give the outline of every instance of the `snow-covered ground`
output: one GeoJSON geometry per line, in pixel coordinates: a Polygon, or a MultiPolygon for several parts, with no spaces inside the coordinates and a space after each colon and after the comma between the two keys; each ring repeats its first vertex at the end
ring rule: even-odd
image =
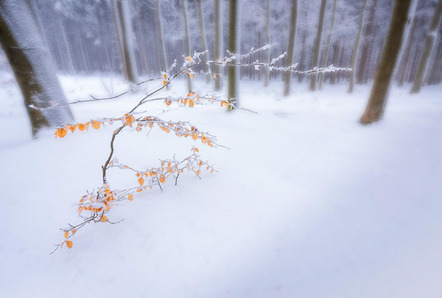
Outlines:
{"type": "MultiPolygon", "coordinates": [[[[237,111],[228,114],[217,105],[167,109],[163,103],[147,104],[144,109],[165,119],[188,120],[200,129],[216,135],[221,143],[231,149],[212,148],[156,130],[149,134],[126,130],[116,142],[116,155],[121,161],[139,168],[156,166],[159,158],[185,157],[196,144],[204,157],[219,171],[212,175],[203,173],[201,180],[190,174],[181,176],[176,187],[172,181],[167,181],[163,191],[156,189],[136,195],[133,202],[122,202],[108,214],[113,221],[125,220],[118,224],[90,224],[75,235],[73,249],[63,248],[50,255],[55,244],[63,240],[63,233],[58,229],[79,221],[75,205],[83,194],[101,184],[101,166],[107,157],[112,127],[69,135],[63,139],[54,139],[53,131],[44,132],[38,140],[31,140],[29,125],[20,94],[11,76],[2,73],[0,80],[0,297],[340,297],[442,297],[442,86],[427,86],[417,95],[409,96],[409,86],[391,89],[384,121],[368,126],[360,126],[357,121],[365,106],[370,86],[357,86],[354,94],[346,94],[347,85],[325,86],[323,91],[309,93],[305,85],[295,85],[292,96],[281,99],[282,84],[275,81],[265,90],[259,82],[241,81],[241,106],[257,112],[237,111]]],[[[104,96],[126,89],[128,85],[115,78],[61,76],[61,82],[70,101],[87,98],[89,94],[104,96]]],[[[124,114],[143,95],[134,94],[117,100],[71,106],[78,122],[124,114]]],[[[128,180],[123,170],[110,175],[110,184],[128,180]]],[[[185,84],[183,80],[169,90],[170,94],[183,95],[185,84]]],[[[194,85],[203,92],[210,90],[201,80],[194,85]]]]}

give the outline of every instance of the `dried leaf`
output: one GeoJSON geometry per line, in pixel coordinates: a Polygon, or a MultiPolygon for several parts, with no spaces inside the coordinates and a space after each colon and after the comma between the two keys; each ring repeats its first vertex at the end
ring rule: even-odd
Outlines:
{"type": "Polygon", "coordinates": [[[65,128],[59,128],[58,130],[57,128],[55,135],[61,138],[63,138],[65,135],[66,137],[67,132],[65,128]]]}
{"type": "Polygon", "coordinates": [[[73,245],[72,241],[66,240],[66,244],[68,248],[72,248],[73,246],[73,245]]]}

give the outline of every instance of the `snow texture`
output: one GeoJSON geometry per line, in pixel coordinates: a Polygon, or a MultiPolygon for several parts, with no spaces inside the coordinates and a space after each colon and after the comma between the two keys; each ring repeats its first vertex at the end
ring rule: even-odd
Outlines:
{"type": "MultiPolygon", "coordinates": [[[[159,158],[182,157],[188,155],[190,146],[199,145],[202,157],[209,160],[219,172],[203,175],[201,180],[191,175],[181,175],[176,187],[172,181],[165,183],[163,192],[157,189],[135,196],[134,200],[115,207],[107,216],[120,224],[91,224],[76,234],[73,249],[64,248],[49,256],[53,245],[63,240],[63,232],[57,229],[78,221],[75,204],[83,194],[101,184],[101,166],[105,160],[113,127],[73,134],[55,141],[52,130],[32,142],[18,90],[8,74],[0,74],[0,162],[0,297],[359,297],[415,297],[438,298],[442,290],[440,279],[442,272],[442,187],[440,181],[442,174],[442,107],[441,86],[428,86],[415,96],[408,95],[409,86],[392,88],[384,120],[369,126],[361,126],[357,121],[365,106],[370,86],[360,86],[352,95],[345,93],[347,85],[326,86],[322,92],[309,93],[306,86],[298,86],[290,97],[281,101],[282,83],[273,80],[265,90],[260,82],[241,81],[242,106],[257,112],[235,111],[227,114],[218,106],[200,106],[170,109],[160,102],[145,107],[154,115],[171,120],[187,120],[200,128],[218,136],[219,142],[231,149],[214,149],[155,130],[148,134],[126,131],[116,143],[116,159],[139,168],[156,165],[159,158]]],[[[109,95],[108,90],[115,94],[128,88],[121,79],[93,77],[61,77],[61,82],[69,100],[109,95]]],[[[99,117],[119,116],[130,108],[143,94],[132,94],[124,99],[72,106],[80,122],[99,117]]],[[[135,182],[137,177],[118,170],[109,177],[112,186],[135,182]]],[[[168,90],[172,96],[183,95],[186,83],[182,80],[168,90]]],[[[195,82],[196,88],[209,88],[202,79],[195,82]]]]}

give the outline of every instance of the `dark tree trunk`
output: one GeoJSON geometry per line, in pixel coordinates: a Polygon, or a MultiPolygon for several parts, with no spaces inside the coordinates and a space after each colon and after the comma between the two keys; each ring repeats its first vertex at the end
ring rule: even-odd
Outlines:
{"type": "Polygon", "coordinates": [[[33,137],[35,137],[39,130],[44,127],[53,127],[60,126],[73,122],[73,116],[69,108],[52,64],[49,58],[49,54],[44,44],[36,23],[28,5],[25,1],[7,0],[2,0],[0,3],[0,42],[10,64],[20,88],[25,102],[25,106],[31,123],[33,137]],[[54,107],[52,103],[56,103],[54,107]]]}
{"type": "Polygon", "coordinates": [[[387,93],[394,70],[402,42],[404,30],[407,19],[410,4],[412,0],[396,0],[390,25],[385,45],[384,46],[375,79],[368,102],[367,106],[360,120],[361,124],[369,124],[377,121],[382,117],[386,102],[387,93]]]}
{"type": "MultiPolygon", "coordinates": [[[[229,25],[229,52],[233,54],[239,54],[238,42],[239,38],[237,38],[239,33],[238,26],[238,10],[239,0],[230,0],[229,25]]],[[[241,62],[238,60],[232,63],[228,67],[228,100],[236,106],[238,105],[238,67],[233,64],[241,62]]],[[[231,106],[229,104],[229,110],[231,110],[231,106]]]]}

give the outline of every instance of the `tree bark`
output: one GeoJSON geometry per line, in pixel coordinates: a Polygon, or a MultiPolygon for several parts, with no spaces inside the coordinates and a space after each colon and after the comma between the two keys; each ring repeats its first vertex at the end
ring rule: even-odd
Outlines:
{"type": "Polygon", "coordinates": [[[37,134],[43,127],[52,127],[61,126],[74,121],[73,116],[69,108],[60,84],[56,75],[55,70],[50,60],[48,51],[45,47],[40,33],[29,7],[25,1],[7,0],[2,0],[0,3],[0,42],[10,64],[24,99],[26,109],[31,123],[32,134],[35,138],[37,134]],[[56,106],[52,106],[54,102],[56,106]]]}
{"type": "MultiPolygon", "coordinates": [[[[327,65],[328,58],[331,41],[331,37],[333,32],[335,18],[336,6],[337,0],[334,0],[333,3],[332,15],[332,19],[328,35],[326,44],[326,48],[325,53],[323,56],[321,64],[322,67],[326,67],[327,65]]],[[[321,73],[319,76],[319,89],[323,88],[322,87],[323,81],[324,81],[325,73],[321,73]]]]}
{"type": "MultiPolygon", "coordinates": [[[[292,0],[291,17],[290,21],[290,25],[289,40],[287,53],[286,66],[291,66],[293,63],[294,50],[296,37],[297,11],[298,10],[297,5],[297,0],[292,0]]],[[[288,96],[290,92],[290,85],[291,81],[292,73],[291,71],[286,71],[284,74],[284,96],[288,96]]]]}
{"type": "Polygon", "coordinates": [[[163,36],[162,21],[161,7],[160,2],[162,0],[157,0],[156,2],[157,6],[158,24],[158,29],[159,39],[161,50],[161,65],[162,71],[166,72],[168,68],[167,63],[167,56],[165,48],[164,40],[163,36]]]}
{"type": "Polygon", "coordinates": [[[426,38],[424,49],[421,55],[417,72],[413,85],[410,92],[411,94],[419,92],[422,86],[429,58],[430,57],[438,27],[442,12],[442,0],[438,0],[430,25],[426,38]]]}
{"type": "Polygon", "coordinates": [[[359,23],[357,37],[354,44],[353,49],[351,64],[350,80],[349,85],[348,93],[352,93],[354,88],[355,70],[357,59],[360,40],[362,33],[364,21],[365,7],[366,9],[367,0],[364,0],[359,19],[359,23]]]}
{"type": "MultiPolygon", "coordinates": [[[[185,30],[185,45],[186,51],[185,55],[187,56],[191,56],[191,49],[190,32],[188,19],[187,6],[187,0],[183,0],[183,11],[185,30]]],[[[192,84],[190,76],[187,76],[187,82],[188,92],[191,92],[192,90],[192,84]]]]}
{"type": "MultiPolygon", "coordinates": [[[[321,42],[321,37],[323,29],[324,17],[326,4],[326,0],[321,0],[320,12],[318,25],[316,39],[315,45],[314,56],[312,66],[312,68],[318,67],[321,42]]],[[[312,74],[310,80],[310,90],[315,92],[316,88],[316,82],[317,78],[316,74],[312,74]]]]}
{"type": "MultiPolygon", "coordinates": [[[[215,0],[215,34],[214,57],[214,61],[222,58],[222,31],[222,5],[221,0],[215,0]]],[[[222,88],[222,70],[221,66],[215,63],[214,67],[214,71],[216,76],[215,83],[215,90],[218,91],[222,88]]]]}
{"type": "MultiPolygon", "coordinates": [[[[230,0],[229,25],[229,52],[233,54],[239,54],[239,48],[238,37],[239,32],[238,27],[238,12],[239,0],[230,0]]],[[[238,105],[238,78],[239,74],[238,72],[238,68],[235,64],[240,62],[238,58],[228,65],[228,100],[236,106],[238,105]]],[[[229,110],[232,110],[232,106],[229,104],[229,110]]]]}
{"type": "Polygon", "coordinates": [[[403,54],[400,65],[398,69],[398,86],[402,86],[405,80],[407,69],[408,64],[409,66],[409,59],[413,42],[413,38],[414,34],[416,28],[417,20],[416,16],[414,16],[410,30],[406,43],[406,47],[403,54]]]}
{"type": "Polygon", "coordinates": [[[204,70],[206,74],[206,82],[210,84],[211,78],[209,71],[209,67],[207,63],[209,59],[209,55],[205,31],[204,21],[202,9],[202,0],[198,0],[198,7],[199,23],[200,31],[202,46],[203,51],[205,51],[204,58],[204,70]]]}
{"type": "Polygon", "coordinates": [[[360,120],[361,124],[369,124],[377,121],[382,117],[385,107],[387,94],[388,90],[402,42],[406,22],[410,5],[412,0],[396,0],[390,25],[386,41],[382,53],[376,74],[375,80],[371,90],[370,96],[365,110],[360,120]]]}
{"type": "Polygon", "coordinates": [[[138,81],[138,73],[136,59],[134,50],[133,45],[133,33],[129,12],[128,1],[118,0],[113,0],[116,1],[115,6],[116,10],[115,13],[118,21],[117,26],[119,26],[119,30],[117,30],[121,47],[125,70],[126,77],[128,81],[135,83],[138,81]]]}
{"type": "Polygon", "coordinates": [[[365,78],[367,78],[366,72],[367,70],[367,65],[369,61],[369,56],[370,44],[372,43],[374,32],[374,26],[377,2],[379,0],[374,0],[370,9],[368,20],[364,33],[364,39],[363,39],[359,65],[357,74],[356,79],[356,83],[359,84],[366,82],[365,78]]]}
{"type": "MultiPolygon", "coordinates": [[[[270,0],[266,0],[266,4],[265,31],[265,42],[268,46],[270,43],[270,33],[269,29],[270,25],[270,0]]],[[[264,87],[267,87],[269,82],[269,67],[264,67],[264,87]]],[[[268,50],[265,50],[265,63],[268,64],[270,63],[270,49],[266,49],[268,50]]]]}

